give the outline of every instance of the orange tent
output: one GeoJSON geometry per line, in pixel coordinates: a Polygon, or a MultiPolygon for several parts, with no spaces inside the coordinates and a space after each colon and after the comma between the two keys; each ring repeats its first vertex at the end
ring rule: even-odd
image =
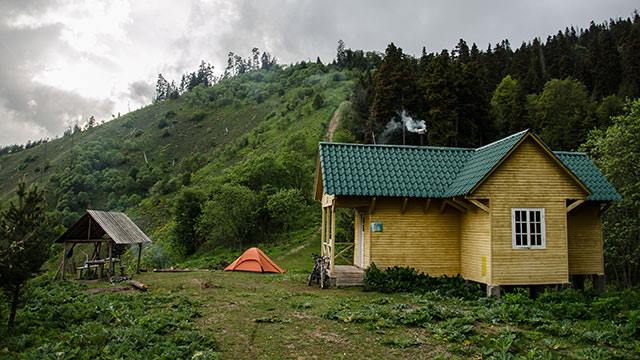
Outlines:
{"type": "Polygon", "coordinates": [[[279,267],[265,254],[260,249],[253,247],[244,252],[240,257],[224,269],[226,271],[239,271],[260,272],[283,273],[286,271],[279,267]]]}

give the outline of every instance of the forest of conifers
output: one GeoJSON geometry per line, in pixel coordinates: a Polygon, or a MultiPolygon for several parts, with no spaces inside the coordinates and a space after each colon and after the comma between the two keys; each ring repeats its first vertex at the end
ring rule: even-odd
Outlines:
{"type": "MultiPolygon", "coordinates": [[[[506,39],[484,50],[461,39],[452,51],[444,50],[435,54],[424,51],[420,57],[410,56],[393,44],[389,44],[384,54],[345,49],[343,43],[339,43],[336,65],[340,67],[357,68],[363,71],[354,92],[353,102],[362,118],[369,120],[350,129],[358,139],[368,142],[384,131],[386,125],[402,108],[415,118],[424,119],[428,125],[428,145],[479,146],[525,128],[530,128],[541,134],[550,147],[559,150],[574,150],[585,141],[587,132],[594,128],[606,128],[610,123],[610,117],[621,114],[626,99],[637,98],[640,92],[640,17],[636,13],[632,18],[612,20],[608,23],[592,24],[586,29],[567,28],[544,40],[536,38],[515,48],[506,39]]],[[[397,137],[386,141],[397,142],[402,140],[397,137]]],[[[418,136],[405,141],[418,142],[418,136]]]]}

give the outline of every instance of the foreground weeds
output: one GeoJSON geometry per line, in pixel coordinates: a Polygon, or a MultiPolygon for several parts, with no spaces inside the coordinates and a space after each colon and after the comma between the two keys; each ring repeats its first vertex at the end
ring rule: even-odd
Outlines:
{"type": "MultiPolygon", "coordinates": [[[[561,358],[609,358],[624,359],[638,358],[640,351],[640,300],[637,290],[613,291],[598,297],[588,292],[566,291],[547,291],[533,301],[524,291],[509,292],[500,301],[482,298],[470,299],[450,297],[436,291],[406,296],[402,302],[384,297],[375,302],[363,304],[346,299],[324,314],[325,318],[345,323],[360,324],[373,331],[400,328],[424,328],[430,336],[446,344],[448,351],[461,356],[480,356],[490,358],[528,358],[532,359],[561,358]]],[[[399,347],[415,346],[420,343],[420,339],[400,338],[386,339],[388,346],[399,347]]]]}
{"type": "MultiPolygon", "coordinates": [[[[640,290],[611,291],[601,296],[573,290],[544,292],[533,300],[523,291],[506,292],[500,301],[476,296],[453,279],[447,289],[439,288],[417,292],[377,292],[353,288],[324,290],[306,285],[306,274],[294,272],[278,275],[208,271],[186,273],[142,273],[138,279],[152,287],[147,293],[131,291],[90,295],[83,284],[54,282],[42,277],[31,282],[27,303],[18,310],[18,328],[10,336],[0,325],[0,359],[44,359],[127,358],[208,359],[220,356],[224,358],[277,359],[321,358],[354,359],[566,359],[638,359],[640,352],[640,290]]],[[[6,308],[1,308],[0,318],[6,317],[6,308]]]]}
{"type": "Polygon", "coordinates": [[[83,285],[67,282],[53,282],[45,277],[31,281],[27,304],[18,312],[17,327],[11,335],[2,327],[0,341],[0,358],[55,359],[122,358],[134,359],[169,358],[187,358],[208,359],[217,358],[214,341],[198,332],[194,320],[199,317],[196,304],[184,296],[176,294],[161,295],[134,291],[119,293],[88,294],[83,285]]]}

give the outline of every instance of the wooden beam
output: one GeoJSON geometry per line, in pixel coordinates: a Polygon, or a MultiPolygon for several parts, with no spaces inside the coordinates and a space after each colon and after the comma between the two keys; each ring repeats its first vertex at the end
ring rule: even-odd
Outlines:
{"type": "Polygon", "coordinates": [[[330,269],[330,273],[334,273],[335,259],[335,237],[336,231],[335,227],[336,225],[335,206],[332,206],[331,209],[331,252],[330,269]]]}
{"type": "Polygon", "coordinates": [[[67,241],[63,242],[63,254],[61,268],[61,280],[65,281],[65,267],[66,251],[67,245],[66,247],[66,242],[67,241]]]}
{"type": "Polygon", "coordinates": [[[136,273],[139,274],[140,272],[141,253],[142,251],[142,243],[137,244],[139,245],[137,261],[137,266],[136,273]]]}
{"type": "Polygon", "coordinates": [[[335,255],[336,259],[338,257],[342,257],[343,259],[348,260],[348,259],[343,256],[343,254],[352,248],[354,248],[355,243],[338,243],[341,244],[346,244],[348,245],[336,254],[335,255]]]}
{"type": "Polygon", "coordinates": [[[322,207],[328,207],[333,206],[335,198],[335,195],[332,195],[324,194],[322,198],[322,207]]]}
{"type": "Polygon", "coordinates": [[[369,214],[373,214],[375,210],[376,202],[377,197],[373,197],[370,204],[369,209],[369,214]]]}
{"type": "Polygon", "coordinates": [[[423,212],[426,214],[431,204],[432,199],[430,198],[428,199],[427,199],[424,207],[423,212]]]}
{"type": "Polygon", "coordinates": [[[611,202],[607,202],[599,207],[599,210],[598,215],[601,216],[602,216],[605,211],[611,206],[611,202]]]}
{"type": "Polygon", "coordinates": [[[567,206],[566,211],[568,213],[576,208],[585,202],[585,200],[577,200],[567,206]]]}
{"type": "Polygon", "coordinates": [[[109,242],[109,277],[110,277],[114,275],[113,272],[114,267],[113,260],[113,242],[109,242]]]}
{"type": "Polygon", "coordinates": [[[440,209],[440,212],[443,213],[446,205],[449,205],[459,211],[463,213],[467,212],[465,211],[467,210],[463,207],[451,201],[447,200],[443,200],[443,202],[440,209]]]}
{"type": "Polygon", "coordinates": [[[149,286],[141,282],[133,280],[128,280],[127,283],[137,289],[143,291],[148,291],[146,290],[150,287],[149,286]]]}
{"type": "Polygon", "coordinates": [[[331,240],[330,238],[331,224],[331,215],[330,208],[324,208],[325,212],[326,212],[325,217],[325,227],[324,254],[323,256],[330,256],[330,249],[329,245],[331,240]]]}
{"type": "Polygon", "coordinates": [[[475,199],[467,199],[468,201],[482,210],[488,213],[490,212],[490,211],[489,207],[484,204],[480,201],[475,199]]]}
{"type": "Polygon", "coordinates": [[[470,206],[462,200],[455,198],[452,199],[453,203],[454,203],[462,207],[467,211],[471,210],[471,206],[470,206]]]}
{"type": "Polygon", "coordinates": [[[335,203],[337,208],[357,208],[368,207],[370,204],[370,199],[367,197],[358,197],[336,196],[335,203]]]}
{"type": "Polygon", "coordinates": [[[321,226],[321,254],[319,255],[323,256],[325,255],[324,252],[325,234],[326,234],[325,231],[326,216],[325,214],[326,210],[325,208],[321,208],[322,215],[321,226]]]}
{"type": "Polygon", "coordinates": [[[403,200],[401,211],[402,214],[404,214],[406,210],[409,198],[407,197],[406,196],[403,200]]]}
{"type": "Polygon", "coordinates": [[[64,241],[68,243],[92,243],[105,242],[109,242],[112,240],[110,239],[68,239],[64,241]]]}

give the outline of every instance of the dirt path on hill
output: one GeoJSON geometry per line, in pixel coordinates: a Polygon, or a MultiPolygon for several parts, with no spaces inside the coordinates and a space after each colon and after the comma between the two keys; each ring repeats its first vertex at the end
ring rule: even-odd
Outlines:
{"type": "Polygon", "coordinates": [[[331,119],[329,124],[327,130],[326,138],[328,142],[332,142],[334,134],[340,124],[340,120],[345,107],[349,105],[349,101],[343,101],[337,108],[334,112],[331,119]]]}

